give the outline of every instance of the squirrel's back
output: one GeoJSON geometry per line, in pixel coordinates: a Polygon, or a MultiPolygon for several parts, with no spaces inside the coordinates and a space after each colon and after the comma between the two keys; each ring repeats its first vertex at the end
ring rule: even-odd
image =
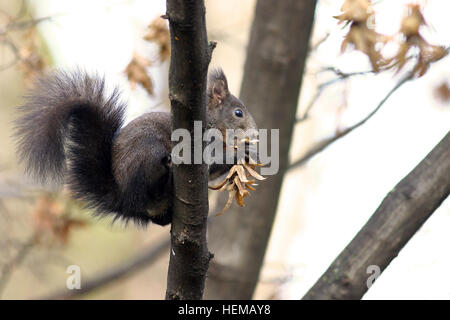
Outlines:
{"type": "Polygon", "coordinates": [[[130,122],[118,133],[113,145],[112,154],[113,173],[123,199],[121,211],[126,212],[146,212],[153,222],[163,225],[169,223],[166,219],[171,219],[171,213],[167,213],[171,206],[172,183],[171,174],[171,141],[170,112],[151,112],[146,113],[130,122]]]}

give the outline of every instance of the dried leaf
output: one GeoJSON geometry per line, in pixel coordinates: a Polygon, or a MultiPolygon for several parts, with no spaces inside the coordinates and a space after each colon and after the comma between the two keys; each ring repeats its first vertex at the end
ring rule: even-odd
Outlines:
{"type": "Polygon", "coordinates": [[[228,180],[226,179],[223,180],[223,181],[216,186],[209,186],[210,189],[214,190],[218,190],[222,188],[226,183],[227,185],[228,180]]]}
{"type": "Polygon", "coordinates": [[[342,14],[334,17],[339,20],[339,23],[343,23],[350,20],[352,21],[363,22],[367,21],[372,14],[372,6],[370,0],[346,0],[341,8],[342,14]]]}
{"type": "Polygon", "coordinates": [[[32,214],[34,232],[41,240],[45,237],[50,239],[50,241],[56,241],[62,244],[67,244],[70,235],[73,229],[86,226],[86,222],[78,219],[72,218],[68,216],[64,207],[60,202],[49,194],[45,194],[38,199],[35,209],[32,214]]]}
{"type": "Polygon", "coordinates": [[[443,102],[450,102],[450,87],[448,83],[449,82],[443,82],[442,84],[437,87],[434,91],[434,96],[443,102]]]}
{"type": "Polygon", "coordinates": [[[426,25],[426,22],[420,9],[420,5],[416,4],[410,4],[407,8],[408,14],[402,19],[400,31],[402,33],[407,37],[415,35],[419,35],[419,30],[422,25],[426,25]]]}
{"type": "Polygon", "coordinates": [[[259,180],[265,180],[266,178],[257,173],[251,166],[247,164],[243,164],[246,170],[255,178],[259,180]]]}
{"type": "Polygon", "coordinates": [[[428,71],[430,64],[443,58],[448,54],[448,50],[443,47],[429,44],[422,36],[420,33],[420,27],[427,25],[419,5],[415,4],[411,4],[407,6],[407,13],[402,20],[399,33],[402,34],[404,41],[400,46],[397,54],[391,61],[392,63],[390,67],[396,69],[397,73],[401,71],[404,66],[410,59],[407,55],[411,48],[419,48],[419,54],[415,57],[416,63],[412,72],[417,77],[421,77],[428,71]]]}
{"type": "Polygon", "coordinates": [[[384,44],[388,41],[388,37],[385,36],[378,33],[372,29],[368,28],[366,23],[352,22],[349,31],[345,37],[341,47],[341,52],[345,51],[349,44],[352,44],[356,50],[360,51],[367,55],[374,71],[379,71],[380,67],[385,66],[386,62],[377,46],[380,43],[384,44]]]}
{"type": "Polygon", "coordinates": [[[135,89],[137,83],[138,84],[142,85],[149,94],[153,95],[154,91],[153,90],[153,83],[147,72],[147,67],[151,65],[150,61],[140,56],[135,53],[132,59],[128,65],[125,70],[125,74],[126,74],[129,81],[132,89],[135,89]]]}
{"type": "Polygon", "coordinates": [[[148,41],[152,41],[156,42],[159,46],[160,50],[160,55],[161,61],[165,61],[170,55],[170,33],[165,20],[159,17],[152,21],[148,27],[149,28],[148,33],[143,38],[148,41]]]}
{"type": "Polygon", "coordinates": [[[233,196],[234,194],[231,192],[230,191],[229,196],[227,202],[225,206],[220,212],[216,214],[216,216],[220,216],[221,215],[228,210],[228,209],[231,205],[232,204],[233,196]]]}
{"type": "Polygon", "coordinates": [[[227,175],[225,179],[216,186],[210,186],[209,188],[213,190],[228,191],[229,195],[227,203],[222,211],[218,215],[223,214],[230,206],[234,195],[236,202],[239,206],[244,207],[244,198],[250,195],[249,191],[256,191],[255,187],[255,180],[248,180],[247,173],[259,180],[264,180],[265,178],[255,171],[254,168],[262,165],[258,164],[247,163],[244,159],[240,159],[237,164],[232,167],[227,175]]]}
{"type": "Polygon", "coordinates": [[[27,84],[29,86],[33,83],[36,77],[42,74],[47,65],[43,57],[40,52],[38,44],[39,40],[33,27],[25,34],[25,45],[19,50],[18,55],[20,58],[17,65],[20,70],[24,73],[24,77],[27,84]]]}
{"type": "Polygon", "coordinates": [[[236,166],[236,173],[237,173],[240,180],[240,181],[244,182],[248,182],[247,178],[245,174],[245,170],[243,166],[236,166]]]}
{"type": "Polygon", "coordinates": [[[254,181],[250,182],[246,182],[245,184],[248,189],[252,191],[257,191],[255,190],[257,189],[253,188],[253,183],[254,181]]]}
{"type": "Polygon", "coordinates": [[[244,197],[238,192],[236,192],[235,195],[236,201],[239,206],[244,207],[244,199],[243,199],[244,197]]]}
{"type": "MultiPolygon", "coordinates": [[[[441,59],[448,54],[448,50],[443,47],[431,45],[424,39],[420,33],[420,28],[427,25],[419,4],[411,4],[407,6],[406,15],[402,20],[399,33],[401,41],[398,46],[398,51],[391,59],[385,59],[381,52],[385,45],[394,38],[383,35],[376,32],[373,27],[368,26],[369,18],[373,18],[374,13],[369,0],[346,0],[341,9],[344,13],[336,17],[340,23],[344,23],[350,24],[350,28],[341,45],[341,51],[344,52],[350,44],[357,50],[362,52],[367,55],[374,71],[377,72],[381,70],[396,69],[397,73],[401,71],[408,61],[414,58],[416,61],[412,71],[415,77],[422,77],[427,71],[432,63],[441,59]],[[412,57],[407,55],[411,48],[419,48],[419,55],[412,57]]],[[[371,19],[372,25],[375,21],[371,19]]]]}

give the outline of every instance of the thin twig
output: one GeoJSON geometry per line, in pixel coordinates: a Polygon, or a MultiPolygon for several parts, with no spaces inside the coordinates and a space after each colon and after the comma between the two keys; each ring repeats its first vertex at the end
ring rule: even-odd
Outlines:
{"type": "Polygon", "coordinates": [[[332,33],[328,32],[314,44],[311,45],[309,50],[309,54],[310,54],[315,51],[330,37],[331,34],[332,33]]]}
{"type": "Polygon", "coordinates": [[[82,287],[78,290],[71,290],[65,289],[52,293],[47,296],[39,298],[45,300],[68,299],[72,299],[86,294],[110,284],[124,279],[134,274],[138,271],[156,262],[161,255],[167,252],[170,246],[170,238],[166,238],[161,240],[149,248],[144,250],[133,259],[117,266],[106,272],[102,272],[88,280],[82,282],[82,287]]]}
{"type": "Polygon", "coordinates": [[[314,156],[322,151],[335,142],[361,126],[376,114],[391,96],[402,86],[413,78],[414,74],[413,73],[409,73],[401,79],[388,93],[380,102],[374,110],[370,112],[367,116],[355,124],[342,131],[338,133],[333,137],[327,138],[322,141],[318,143],[312,148],[302,157],[298,160],[294,161],[289,167],[289,169],[297,168],[305,163],[314,156]]]}
{"type": "Polygon", "coordinates": [[[327,81],[319,85],[313,97],[310,101],[306,107],[302,117],[297,119],[297,123],[302,122],[308,119],[310,112],[317,102],[325,90],[325,89],[334,84],[341,81],[344,81],[352,77],[370,74],[375,72],[373,70],[365,71],[361,71],[346,73],[334,67],[327,67],[318,72],[331,71],[337,75],[337,77],[327,81]]]}
{"type": "Polygon", "coordinates": [[[19,249],[17,253],[12,260],[8,261],[3,267],[1,271],[0,278],[0,296],[1,296],[11,277],[13,272],[19,267],[30,251],[30,249],[36,244],[36,239],[33,235],[30,239],[23,243],[23,244],[19,249]]]}
{"type": "Polygon", "coordinates": [[[50,20],[54,18],[56,16],[48,16],[44,17],[23,21],[17,21],[10,23],[4,28],[3,33],[6,33],[12,31],[21,30],[33,27],[40,23],[41,22],[50,20]]]}
{"type": "MultiPolygon", "coordinates": [[[[14,66],[19,62],[24,60],[21,54],[19,49],[16,45],[13,40],[8,37],[8,33],[12,31],[22,30],[34,27],[41,22],[49,20],[55,17],[54,16],[50,16],[34,19],[23,21],[16,21],[23,16],[23,9],[21,8],[19,12],[15,18],[11,22],[0,28],[0,35],[1,41],[5,46],[9,47],[14,56],[13,60],[0,66],[0,71],[4,71],[14,66]]],[[[23,1],[22,6],[24,6],[23,1]]]]}
{"type": "Polygon", "coordinates": [[[14,57],[12,61],[1,66],[0,67],[0,71],[3,71],[8,69],[17,64],[18,62],[22,60],[22,58],[19,50],[12,40],[7,37],[8,36],[4,35],[2,40],[0,41],[7,47],[9,47],[14,57]]]}
{"type": "MultiPolygon", "coordinates": [[[[145,267],[147,267],[156,262],[170,247],[170,239],[164,238],[165,239],[160,239],[150,247],[143,250],[134,258],[129,261],[112,268],[109,271],[103,272],[82,283],[82,288],[79,290],[61,290],[40,298],[42,300],[73,299],[85,295],[102,288],[115,282],[120,281],[131,276],[145,267]]],[[[216,218],[214,214],[208,217],[208,226],[216,218]]],[[[217,202],[210,210],[211,214],[217,211],[217,202]]]]}

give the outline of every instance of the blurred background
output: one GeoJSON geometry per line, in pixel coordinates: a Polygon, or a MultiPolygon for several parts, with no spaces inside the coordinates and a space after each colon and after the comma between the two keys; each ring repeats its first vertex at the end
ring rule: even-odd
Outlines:
{"type": "MultiPolygon", "coordinates": [[[[77,0],[3,0],[0,4],[0,139],[2,149],[0,156],[0,297],[4,299],[23,299],[51,297],[65,289],[68,265],[80,265],[83,279],[92,279],[132,260],[147,248],[169,237],[169,228],[152,225],[145,230],[93,218],[65,193],[42,188],[28,179],[17,162],[12,136],[13,120],[18,116],[17,108],[36,74],[55,67],[67,69],[78,67],[105,75],[110,89],[119,86],[129,104],[127,121],[151,110],[169,110],[167,40],[165,21],[156,19],[165,12],[165,0],[77,0]]],[[[450,57],[432,64],[426,75],[402,86],[369,121],[298,168],[289,171],[285,178],[267,253],[254,299],[299,299],[308,290],[364,224],[390,190],[421,161],[450,129],[450,57]]],[[[370,113],[400,79],[394,72],[372,73],[368,57],[358,51],[341,52],[341,43],[347,31],[333,16],[339,15],[343,1],[319,0],[308,59],[298,106],[299,118],[310,108],[309,118],[297,124],[290,154],[292,162],[298,159],[316,143],[350,126],[370,113]],[[348,73],[365,72],[324,85],[337,76],[334,72],[325,72],[326,67],[348,73]]],[[[368,299],[450,299],[450,277],[446,277],[450,264],[447,246],[450,240],[450,204],[448,198],[399,254],[364,297],[368,299]]],[[[210,66],[221,66],[227,75],[231,93],[239,94],[248,37],[255,6],[255,0],[206,0],[208,37],[218,43],[210,66]]],[[[156,259],[136,272],[126,272],[104,286],[79,297],[85,299],[164,299],[169,254],[167,249],[156,259]]],[[[375,1],[377,32],[391,35],[399,30],[406,3],[424,4],[423,13],[428,25],[423,34],[428,42],[449,47],[450,41],[449,2],[440,0],[416,1],[375,1]]],[[[210,208],[214,206],[216,194],[211,194],[210,208]]]]}

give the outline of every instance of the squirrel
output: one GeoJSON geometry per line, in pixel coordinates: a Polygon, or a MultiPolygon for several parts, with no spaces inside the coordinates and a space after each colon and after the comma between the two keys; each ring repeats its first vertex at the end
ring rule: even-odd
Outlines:
{"type": "MultiPolygon", "coordinates": [[[[170,112],[150,112],[144,114],[123,126],[126,103],[121,102],[117,87],[108,97],[105,92],[105,79],[96,75],[92,76],[81,70],[70,72],[57,70],[38,79],[34,87],[26,97],[26,103],[20,107],[21,115],[16,121],[15,133],[19,158],[26,165],[26,172],[42,183],[52,182],[58,185],[67,184],[73,198],[84,201],[88,208],[94,209],[94,214],[101,217],[108,216],[113,217],[113,221],[120,220],[126,222],[131,221],[144,226],[151,222],[160,225],[168,225],[172,219],[172,207],[171,200],[173,191],[171,153],[172,146],[171,137],[170,112]]],[[[222,69],[218,68],[209,72],[207,94],[208,99],[206,108],[207,128],[215,128],[223,132],[227,129],[257,129],[254,119],[242,102],[229,92],[227,79],[222,69]]],[[[225,164],[213,164],[209,166],[209,180],[227,172],[233,165],[225,164]]]]}

